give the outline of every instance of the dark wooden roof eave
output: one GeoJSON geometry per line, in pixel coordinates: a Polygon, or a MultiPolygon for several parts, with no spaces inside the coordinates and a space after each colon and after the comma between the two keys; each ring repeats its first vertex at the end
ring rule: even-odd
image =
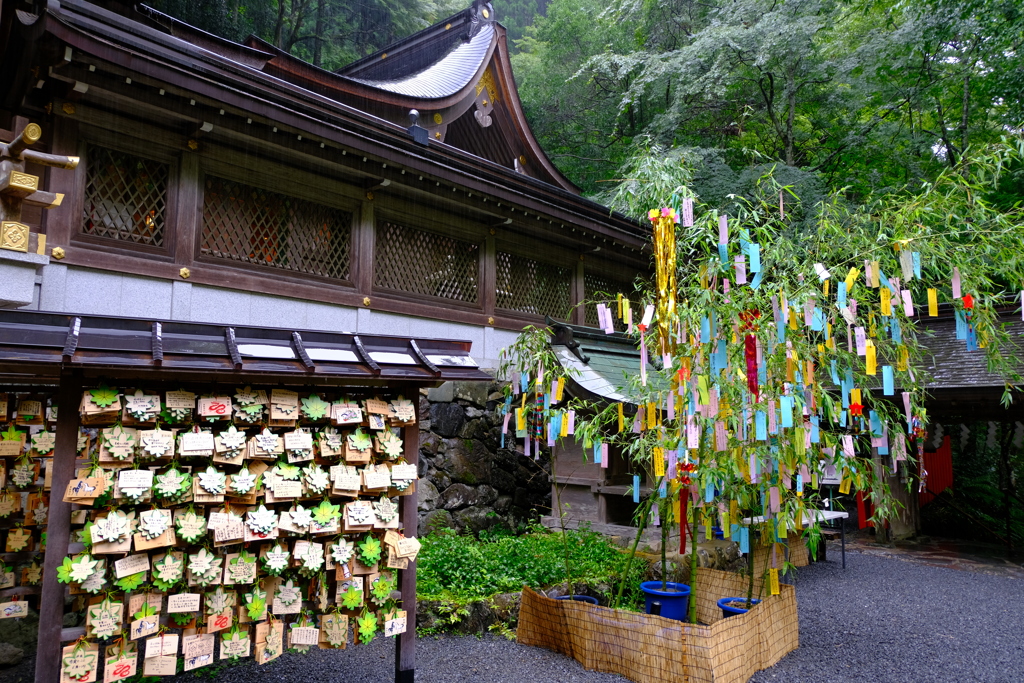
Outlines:
{"type": "Polygon", "coordinates": [[[421,339],[251,327],[237,328],[208,324],[107,317],[11,310],[0,312],[0,383],[59,377],[63,370],[75,369],[87,376],[148,380],[214,381],[336,386],[378,386],[391,383],[428,386],[444,381],[491,381],[491,376],[478,369],[469,355],[471,343],[451,340],[421,339]],[[160,329],[160,344],[153,343],[154,329],[160,329]],[[301,348],[296,347],[295,336],[302,340],[301,348]]]}

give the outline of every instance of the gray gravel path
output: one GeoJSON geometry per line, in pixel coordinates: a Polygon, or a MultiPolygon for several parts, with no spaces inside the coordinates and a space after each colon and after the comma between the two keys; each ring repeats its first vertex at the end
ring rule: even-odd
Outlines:
{"type": "MultiPolygon", "coordinates": [[[[960,683],[1019,683],[1024,680],[1024,579],[945,568],[850,552],[845,572],[836,561],[814,564],[801,570],[796,580],[800,621],[801,647],[773,667],[754,676],[753,683],[805,681],[816,683],[923,683],[956,681],[960,683]]],[[[523,647],[498,636],[490,636],[423,638],[418,641],[416,680],[421,683],[611,683],[625,678],[585,671],[574,661],[539,648],[523,647]]],[[[391,639],[377,638],[373,643],[340,651],[313,650],[307,655],[286,655],[265,668],[249,664],[218,670],[213,666],[166,682],[215,681],[225,683],[392,683],[395,645],[391,639]]],[[[30,671],[0,670],[0,681],[29,680],[30,671]]]]}
{"type": "Polygon", "coordinates": [[[964,682],[1007,683],[1024,681],[1024,580],[956,570],[848,552],[845,572],[837,562],[818,563],[801,570],[796,580],[801,642],[800,648],[769,669],[758,673],[751,680],[757,683],[781,681],[811,681],[815,683],[964,682]]]}
{"type": "MultiPolygon", "coordinates": [[[[417,640],[417,667],[415,678],[418,683],[544,683],[549,682],[610,683],[627,681],[619,676],[586,671],[576,661],[543,649],[521,646],[503,637],[488,634],[481,637],[428,637],[417,640]]],[[[394,683],[394,640],[378,637],[368,645],[351,647],[344,651],[312,650],[306,655],[284,655],[278,660],[262,667],[249,663],[223,670],[214,680],[223,683],[394,683]]],[[[211,679],[182,675],[172,679],[162,679],[171,683],[199,681],[211,679]]]]}

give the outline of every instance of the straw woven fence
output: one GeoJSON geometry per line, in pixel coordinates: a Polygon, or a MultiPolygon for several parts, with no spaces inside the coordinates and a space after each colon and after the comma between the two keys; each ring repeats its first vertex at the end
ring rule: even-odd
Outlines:
{"type": "Polygon", "coordinates": [[[782,584],[780,595],[768,597],[745,614],[724,619],[715,601],[722,597],[746,595],[746,580],[738,574],[703,568],[698,573],[696,592],[698,620],[708,625],[693,625],[656,616],[595,606],[580,602],[550,599],[524,586],[517,635],[520,644],[539,646],[574,658],[589,670],[620,674],[638,683],[745,683],[757,671],[771,666],[799,645],[796,597],[793,586],[782,584]]]}

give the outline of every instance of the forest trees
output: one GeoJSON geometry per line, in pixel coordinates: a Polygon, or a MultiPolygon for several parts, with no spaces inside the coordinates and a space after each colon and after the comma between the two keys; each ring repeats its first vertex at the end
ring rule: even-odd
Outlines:
{"type": "Polygon", "coordinates": [[[284,50],[329,70],[335,70],[428,26],[468,6],[464,0],[152,0],[149,4],[156,9],[209,32],[240,42],[251,33],[284,50]]]}
{"type": "Polygon", "coordinates": [[[656,143],[690,149],[692,155],[708,161],[704,174],[724,173],[727,185],[738,168],[766,161],[776,161],[822,177],[831,188],[847,187],[846,196],[857,201],[871,194],[915,185],[958,162],[968,144],[989,142],[1024,120],[1020,95],[1024,74],[1020,52],[1024,34],[1024,15],[1015,3],[992,0],[915,2],[818,0],[703,2],[680,0],[658,3],[617,0],[609,7],[601,0],[554,0],[524,42],[515,66],[526,108],[541,140],[560,166],[592,193],[600,189],[595,181],[624,160],[636,135],[648,135],[656,143]],[[561,157],[558,151],[570,145],[587,153],[561,157]]]}

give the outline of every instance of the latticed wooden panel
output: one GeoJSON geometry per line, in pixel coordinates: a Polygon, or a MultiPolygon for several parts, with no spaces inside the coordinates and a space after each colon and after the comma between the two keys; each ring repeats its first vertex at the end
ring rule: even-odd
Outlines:
{"type": "Polygon", "coordinates": [[[479,245],[389,222],[382,221],[377,224],[376,236],[374,286],[403,292],[471,303],[475,303],[478,297],[479,245]]]}
{"type": "Polygon", "coordinates": [[[89,144],[86,159],[87,167],[81,233],[131,243],[160,247],[164,246],[169,166],[163,163],[89,144]]]}
{"type": "MultiPolygon", "coordinates": [[[[590,272],[584,272],[585,323],[590,326],[599,326],[596,304],[601,302],[614,304],[619,293],[628,297],[633,291],[633,287],[590,272]]],[[[617,308],[613,306],[612,311],[616,330],[624,330],[625,326],[617,317],[617,308]]]]}
{"type": "Polygon", "coordinates": [[[201,255],[262,265],[332,279],[347,280],[350,276],[350,261],[352,216],[349,212],[213,176],[207,176],[205,185],[201,255]]]}
{"type": "Polygon", "coordinates": [[[496,252],[496,306],[499,308],[538,315],[549,315],[555,319],[568,320],[572,303],[572,271],[568,268],[542,263],[525,257],[504,252],[496,252]]]}

